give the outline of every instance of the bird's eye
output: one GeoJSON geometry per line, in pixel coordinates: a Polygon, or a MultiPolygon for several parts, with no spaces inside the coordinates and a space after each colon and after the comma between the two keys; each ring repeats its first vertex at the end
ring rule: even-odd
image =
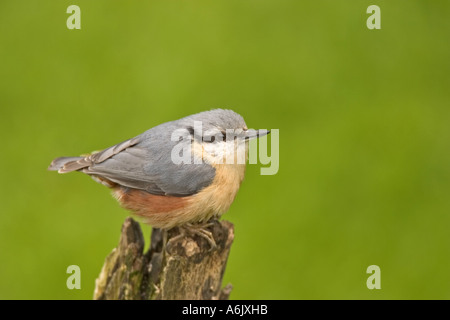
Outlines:
{"type": "Polygon", "coordinates": [[[216,134],[215,135],[207,136],[204,137],[204,142],[212,143],[218,141],[225,141],[226,139],[226,134],[222,132],[216,134]]]}
{"type": "MultiPolygon", "coordinates": [[[[204,142],[211,143],[215,142],[216,140],[216,136],[214,135],[210,136],[205,136],[204,138],[204,142]]],[[[217,140],[219,140],[218,138],[217,140]]]]}
{"type": "Polygon", "coordinates": [[[191,136],[194,136],[194,132],[195,132],[193,127],[190,126],[186,128],[191,136]]]}

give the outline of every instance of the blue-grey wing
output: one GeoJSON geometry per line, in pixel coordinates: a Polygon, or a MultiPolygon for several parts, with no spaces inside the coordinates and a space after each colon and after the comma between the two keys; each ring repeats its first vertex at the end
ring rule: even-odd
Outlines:
{"type": "Polygon", "coordinates": [[[121,151],[114,153],[114,146],[103,151],[110,150],[107,154],[98,154],[99,161],[93,162],[89,166],[82,169],[83,172],[92,175],[100,176],[125,187],[144,190],[150,193],[158,195],[166,195],[183,196],[195,194],[205,187],[211,184],[215,175],[215,168],[206,163],[198,164],[194,164],[192,160],[190,164],[175,164],[171,157],[173,148],[177,142],[171,141],[170,134],[158,133],[162,130],[156,132],[152,129],[136,138],[137,143],[121,149],[117,147],[115,149],[121,151]]]}

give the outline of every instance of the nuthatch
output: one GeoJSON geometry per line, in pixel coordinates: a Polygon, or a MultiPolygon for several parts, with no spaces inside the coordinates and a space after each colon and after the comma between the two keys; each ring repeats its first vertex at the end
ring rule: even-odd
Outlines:
{"type": "Polygon", "coordinates": [[[230,110],[215,109],[188,116],[178,120],[160,124],[133,138],[96,153],[83,157],[65,157],[55,158],[48,169],[62,173],[79,171],[89,175],[97,181],[111,188],[114,195],[122,206],[142,218],[144,222],[157,228],[168,229],[177,226],[205,223],[213,218],[218,218],[228,210],[234,199],[244,177],[246,161],[248,157],[248,140],[267,134],[269,130],[254,130],[248,129],[242,116],[230,110]],[[173,155],[178,156],[177,147],[181,142],[182,134],[174,139],[174,132],[184,132],[191,148],[186,151],[192,151],[186,161],[177,164],[173,155]],[[237,161],[238,148],[244,144],[245,161],[237,161]],[[229,132],[233,133],[233,137],[229,140],[229,132]],[[231,152],[232,162],[228,161],[231,152]],[[202,131],[198,132],[199,123],[202,131]]]}

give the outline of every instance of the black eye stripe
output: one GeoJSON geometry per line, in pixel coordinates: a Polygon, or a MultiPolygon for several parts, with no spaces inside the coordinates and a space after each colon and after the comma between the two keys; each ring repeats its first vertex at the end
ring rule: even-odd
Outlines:
{"type": "Polygon", "coordinates": [[[211,143],[216,141],[216,137],[218,141],[225,141],[226,139],[226,134],[223,132],[222,131],[220,135],[216,134],[211,136],[207,139],[203,141],[211,143]]]}
{"type": "MultiPolygon", "coordinates": [[[[220,134],[213,135],[209,136],[204,136],[202,141],[210,143],[217,141],[226,141],[226,133],[222,131],[221,130],[220,134]]],[[[191,126],[187,127],[186,128],[186,129],[193,138],[196,138],[194,128],[191,126]]],[[[235,137],[234,137],[235,139],[237,138],[235,137]]],[[[200,141],[200,138],[199,139],[200,141]]]]}
{"type": "Polygon", "coordinates": [[[194,137],[194,128],[189,126],[189,127],[186,128],[192,137],[193,135],[194,137]]]}

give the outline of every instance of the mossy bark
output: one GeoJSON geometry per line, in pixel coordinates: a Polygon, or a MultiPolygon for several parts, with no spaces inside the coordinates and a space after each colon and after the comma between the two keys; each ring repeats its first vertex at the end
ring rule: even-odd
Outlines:
{"type": "Polygon", "coordinates": [[[177,237],[180,233],[180,229],[176,228],[166,231],[156,229],[152,230],[150,249],[144,254],[144,239],[139,223],[128,217],[123,224],[119,244],[106,259],[96,283],[94,299],[101,300],[163,300],[186,299],[205,300],[228,299],[232,286],[228,285],[222,289],[222,280],[231,246],[234,238],[234,226],[228,221],[213,221],[208,230],[212,235],[216,243],[216,247],[212,249],[209,242],[199,235],[191,236],[187,235],[177,237]],[[173,239],[168,247],[166,243],[173,239]]]}

